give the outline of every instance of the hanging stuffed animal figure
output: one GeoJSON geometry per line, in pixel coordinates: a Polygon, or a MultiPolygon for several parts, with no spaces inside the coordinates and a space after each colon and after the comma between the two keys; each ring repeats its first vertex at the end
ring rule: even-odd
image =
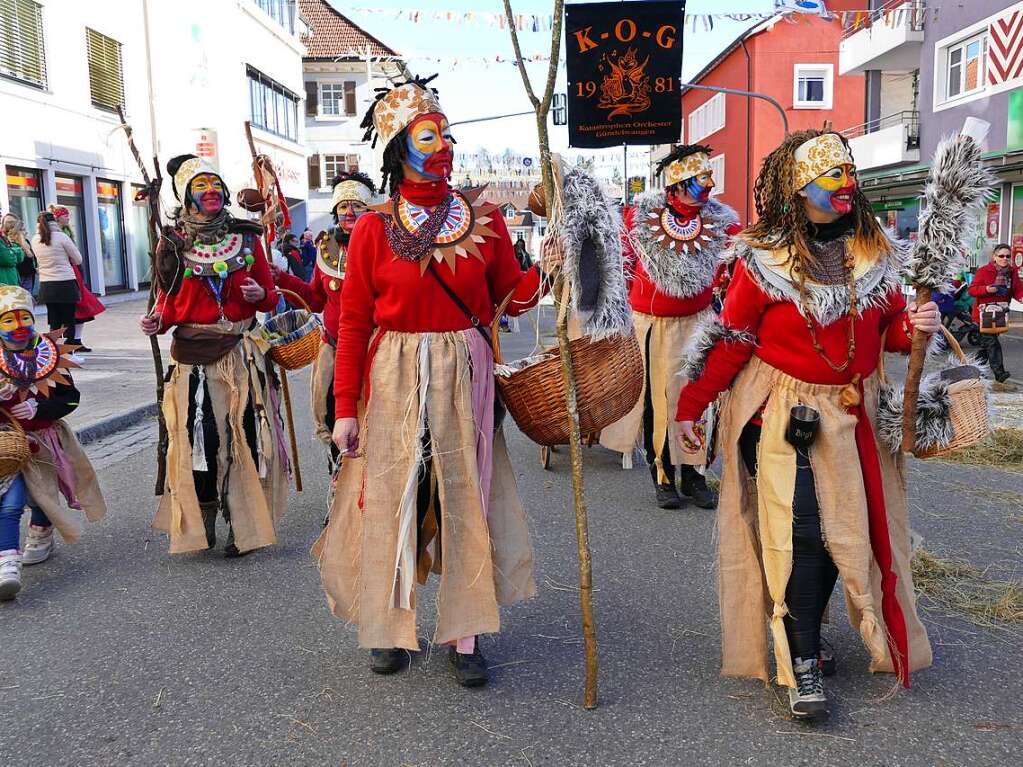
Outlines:
{"type": "Polygon", "coordinates": [[[0,433],[0,601],[13,599],[21,589],[21,566],[42,563],[53,554],[55,527],[65,542],[75,543],[83,528],[77,511],[82,511],[88,521],[97,521],[105,515],[106,507],[93,469],[78,440],[63,419],[78,407],[80,395],[72,380],[70,370],[79,366],[68,358],[72,347],[63,344],[63,331],[47,334],[36,332],[33,299],[27,291],[16,286],[0,286],[0,406],[7,429],[0,433]],[[20,539],[20,521],[25,505],[31,508],[31,521],[24,547],[20,539]]]}

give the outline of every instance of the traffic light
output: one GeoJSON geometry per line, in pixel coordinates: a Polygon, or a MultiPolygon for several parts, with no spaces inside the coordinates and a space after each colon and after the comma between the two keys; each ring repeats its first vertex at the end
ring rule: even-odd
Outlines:
{"type": "Polygon", "coordinates": [[[553,97],[553,108],[552,112],[553,120],[553,125],[558,126],[567,125],[567,95],[562,93],[556,93],[553,97]]]}

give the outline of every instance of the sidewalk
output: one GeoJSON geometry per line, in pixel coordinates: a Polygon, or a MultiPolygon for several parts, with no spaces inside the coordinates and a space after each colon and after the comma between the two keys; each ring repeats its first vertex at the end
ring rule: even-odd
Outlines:
{"type": "MultiPolygon", "coordinates": [[[[155,415],[155,389],[156,381],[149,341],[138,328],[138,317],[146,311],[146,300],[142,298],[110,304],[96,320],[86,324],[83,333],[83,342],[95,351],[82,355],[82,368],[73,371],[74,380],[81,393],[81,406],[67,420],[84,442],[92,441],[129,426],[146,417],[155,415]]],[[[169,361],[169,337],[163,336],[160,341],[164,365],[169,361]]]]}

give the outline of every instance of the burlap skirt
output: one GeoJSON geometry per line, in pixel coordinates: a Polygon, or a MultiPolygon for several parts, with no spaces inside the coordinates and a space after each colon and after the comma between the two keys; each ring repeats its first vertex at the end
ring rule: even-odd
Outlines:
{"type": "Polygon", "coordinates": [[[205,530],[193,477],[193,424],[189,422],[190,378],[194,369],[201,368],[216,423],[220,445],[215,465],[221,502],[228,510],[237,548],[243,552],[276,543],[275,523],[286,511],[288,478],[282,427],[265,354],[247,337],[216,363],[198,366],[176,363],[165,386],[163,411],[169,438],[167,457],[167,481],[153,525],[170,536],[170,553],[183,553],[208,549],[205,530]],[[258,462],[254,460],[245,432],[243,418],[250,401],[255,410],[258,462]]]}
{"type": "MultiPolygon", "coordinates": [[[[783,438],[791,407],[804,403],[821,412],[821,428],[810,450],[825,544],[842,578],[850,618],[870,653],[870,671],[894,671],[881,612],[880,572],[871,551],[866,498],[855,434],[857,419],[839,403],[842,387],[808,384],[788,376],[755,357],[737,377],[722,406],[719,435],[723,469],[718,510],[720,611],[722,635],[722,675],[769,679],[768,633],[773,640],[778,683],[794,687],[794,676],[784,624],[785,590],[792,567],[792,509],[796,472],[795,450],[783,438]],[[756,479],[750,478],[740,454],[739,439],[743,428],[766,401],[756,479]]],[[[909,523],[901,458],[877,444],[896,582],[896,596],[908,630],[909,671],[930,666],[932,655],[927,633],[918,617],[910,566],[909,523]]],[[[864,383],[864,404],[872,422],[877,410],[877,381],[874,375],[864,383]]]]}
{"type": "Polygon", "coordinates": [[[328,343],[321,342],[318,354],[312,365],[310,384],[310,394],[315,436],[330,447],[332,443],[332,435],[331,428],[327,426],[328,404],[333,399],[333,389],[336,349],[328,343]]]}
{"type": "Polygon", "coordinates": [[[601,432],[600,444],[608,449],[623,453],[631,453],[635,448],[643,446],[643,416],[648,386],[654,417],[653,444],[659,451],[667,434],[672,465],[704,466],[706,462],[706,450],[689,454],[681,450],[680,433],[675,417],[680,392],[688,381],[679,375],[682,365],[683,351],[701,322],[711,310],[708,309],[695,315],[680,317],[660,317],[637,312],[633,313],[636,336],[643,357],[644,390],[634,408],[621,419],[601,432]]]}
{"type": "Polygon", "coordinates": [[[73,483],[62,488],[58,468],[58,460],[51,449],[44,441],[37,439],[38,433],[29,432],[28,436],[34,447],[30,460],[21,471],[31,502],[39,507],[46,515],[66,542],[73,543],[79,539],[83,527],[81,517],[71,504],[80,506],[86,520],[94,522],[104,518],[107,508],[93,467],[74,433],[63,420],[58,420],[50,427],[53,436],[57,441],[73,483]],[[70,490],[71,498],[64,494],[65,490],[70,490]],[[62,494],[67,505],[61,502],[62,494]]]}
{"type": "Polygon", "coordinates": [[[382,338],[371,362],[369,403],[361,419],[360,455],[343,460],[328,525],[312,549],[330,608],[338,618],[357,624],[361,647],[419,649],[416,627],[415,592],[408,610],[395,602],[396,566],[407,534],[415,551],[416,524],[406,531],[400,530],[403,498],[416,471],[419,416],[424,414],[431,440],[432,470],[436,476],[441,522],[440,551],[444,552],[437,598],[437,624],[432,641],[441,643],[500,630],[499,605],[521,601],[536,593],[528,528],[502,434],[498,431],[493,440],[491,490],[484,508],[478,459],[478,428],[472,412],[472,375],[492,376],[492,366],[472,371],[465,333],[418,334],[387,332],[382,338]]]}

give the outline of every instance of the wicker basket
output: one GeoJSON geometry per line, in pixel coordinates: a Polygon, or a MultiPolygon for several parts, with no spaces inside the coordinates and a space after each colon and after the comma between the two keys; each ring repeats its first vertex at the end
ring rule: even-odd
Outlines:
{"type": "MultiPolygon", "coordinates": [[[[974,446],[987,438],[991,432],[988,405],[988,388],[982,378],[959,381],[949,384],[948,389],[950,401],[950,416],[954,436],[948,445],[921,450],[914,447],[913,454],[922,459],[942,456],[958,450],[974,446]]],[[[950,348],[964,366],[967,360],[961,346],[948,329],[943,326],[942,331],[950,348]]],[[[881,365],[879,371],[882,381],[885,382],[884,369],[881,365]]]]}
{"type": "MultiPolygon", "coordinates": [[[[585,336],[569,343],[573,363],[580,430],[583,435],[594,434],[625,416],[634,407],[642,392],[643,368],[639,346],[634,335],[593,341],[585,336]]],[[[556,349],[553,357],[496,378],[504,402],[517,425],[530,439],[543,446],[564,445],[569,443],[570,421],[566,405],[561,361],[556,349]]],[[[499,335],[495,332],[495,361],[502,365],[499,335]]]]}
{"type": "Polygon", "coordinates": [[[279,292],[286,294],[300,302],[305,309],[291,309],[267,319],[263,326],[264,331],[271,346],[271,358],[285,370],[298,370],[310,364],[317,358],[321,341],[320,322],[307,303],[301,296],[289,290],[278,288],[279,292]]]}
{"type": "Polygon", "coordinates": [[[27,463],[31,456],[31,452],[25,432],[18,421],[5,410],[0,410],[9,423],[0,427],[0,479],[4,479],[20,472],[27,463]]]}

